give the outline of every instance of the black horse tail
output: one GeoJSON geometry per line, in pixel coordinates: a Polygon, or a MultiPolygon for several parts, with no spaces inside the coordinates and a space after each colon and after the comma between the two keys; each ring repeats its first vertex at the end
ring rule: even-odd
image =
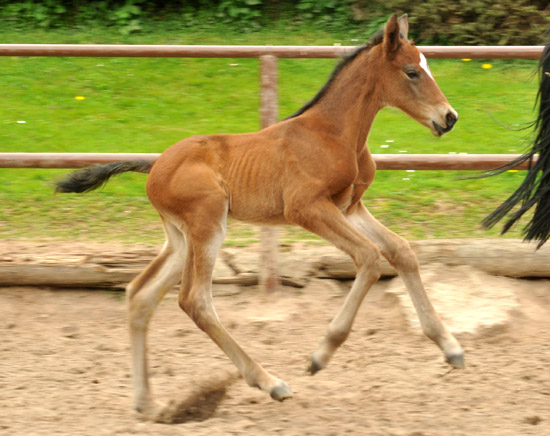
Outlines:
{"type": "Polygon", "coordinates": [[[130,161],[115,162],[103,165],[96,165],[84,168],[71,173],[66,178],[55,183],[56,187],[55,192],[68,193],[82,193],[97,189],[105,184],[112,176],[131,171],[145,173],[149,173],[154,163],[142,160],[130,161]]]}
{"type": "Polygon", "coordinates": [[[508,164],[495,170],[492,174],[498,174],[513,168],[522,163],[528,161],[530,166],[523,182],[511,196],[493,212],[484,219],[483,225],[488,228],[492,227],[509,213],[517,204],[522,203],[518,210],[513,213],[503,227],[502,234],[506,233],[524,214],[534,206],[533,218],[524,226],[523,233],[525,241],[538,241],[537,249],[550,239],[550,39],[544,49],[539,64],[539,77],[540,83],[536,101],[538,105],[538,115],[536,120],[533,124],[536,136],[532,148],[524,154],[508,164]],[[539,159],[534,160],[537,154],[539,159]]]}

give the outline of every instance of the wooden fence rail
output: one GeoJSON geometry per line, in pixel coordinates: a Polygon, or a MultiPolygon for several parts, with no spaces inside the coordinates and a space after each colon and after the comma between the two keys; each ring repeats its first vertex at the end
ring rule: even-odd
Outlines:
{"type": "MultiPolygon", "coordinates": [[[[378,170],[491,170],[508,163],[520,155],[514,154],[373,154],[378,170]]],[[[96,164],[104,164],[112,162],[128,160],[139,160],[154,161],[161,155],[154,153],[19,153],[0,153],[0,168],[47,168],[70,169],[80,168],[96,164]]],[[[525,162],[515,169],[528,170],[529,163],[525,162]]]]}
{"type": "MultiPolygon", "coordinates": [[[[97,45],[75,44],[0,44],[0,56],[36,56],[59,57],[190,57],[237,58],[256,58],[266,55],[270,55],[282,58],[331,58],[340,57],[350,53],[354,50],[355,46],[258,46],[202,45],[97,45]]],[[[453,58],[457,59],[466,58],[477,59],[481,58],[502,59],[539,59],[544,46],[418,46],[427,58],[453,58]]]]}

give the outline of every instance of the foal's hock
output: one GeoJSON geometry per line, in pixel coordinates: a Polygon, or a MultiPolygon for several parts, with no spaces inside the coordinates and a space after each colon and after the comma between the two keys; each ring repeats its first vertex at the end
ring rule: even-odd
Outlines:
{"type": "Polygon", "coordinates": [[[360,305],[369,289],[380,278],[380,255],[386,257],[403,279],[415,306],[425,334],[443,350],[446,360],[455,367],[463,367],[463,349],[440,320],[426,294],[419,273],[417,261],[407,242],[387,229],[372,216],[360,199],[374,179],[376,167],[365,141],[377,112],[385,106],[398,107],[438,136],[450,131],[457,120],[457,114],[438,87],[423,55],[407,37],[408,31],[407,17],[391,16],[384,29],[339,64],[327,83],[313,99],[291,117],[258,132],[246,134],[198,136],[182,140],[165,151],[153,165],[137,162],[126,162],[76,172],[57,186],[60,192],[81,192],[97,188],[115,174],[125,171],[150,172],[147,182],[147,195],[159,213],[165,228],[166,242],[160,253],[146,269],[127,286],[127,293],[131,339],[135,409],[153,418],[158,410],[153,400],[149,383],[146,353],[146,337],[149,321],[156,306],[168,290],[180,281],[179,306],[231,359],[249,385],[258,387],[279,401],[292,396],[292,391],[285,382],[269,373],[240,347],[221,324],[212,302],[211,281],[215,260],[225,235],[228,217],[256,224],[296,224],[320,236],[351,256],[357,268],[356,279],[343,305],[329,325],[326,335],[309,359],[308,370],[312,375],[327,366],[337,349],[347,338],[360,305]]]}

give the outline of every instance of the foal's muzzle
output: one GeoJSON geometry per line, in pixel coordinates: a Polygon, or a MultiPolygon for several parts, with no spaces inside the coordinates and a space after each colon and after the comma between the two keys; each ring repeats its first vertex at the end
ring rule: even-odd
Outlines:
{"type": "Polygon", "coordinates": [[[446,126],[444,127],[434,121],[432,122],[434,128],[440,137],[441,136],[450,131],[454,126],[458,120],[458,116],[456,113],[449,111],[445,116],[445,120],[446,126]]]}

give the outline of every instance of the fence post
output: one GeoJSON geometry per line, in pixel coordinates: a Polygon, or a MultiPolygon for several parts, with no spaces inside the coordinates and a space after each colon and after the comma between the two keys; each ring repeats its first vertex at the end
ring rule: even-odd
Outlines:
{"type": "MultiPolygon", "coordinates": [[[[261,125],[261,129],[276,123],[278,110],[277,79],[277,57],[270,55],[260,56],[260,81],[261,103],[260,109],[261,125]]],[[[262,227],[260,231],[260,240],[261,250],[259,280],[260,288],[261,292],[266,293],[272,292],[276,290],[279,284],[278,273],[278,231],[277,227],[262,227]]]]}

